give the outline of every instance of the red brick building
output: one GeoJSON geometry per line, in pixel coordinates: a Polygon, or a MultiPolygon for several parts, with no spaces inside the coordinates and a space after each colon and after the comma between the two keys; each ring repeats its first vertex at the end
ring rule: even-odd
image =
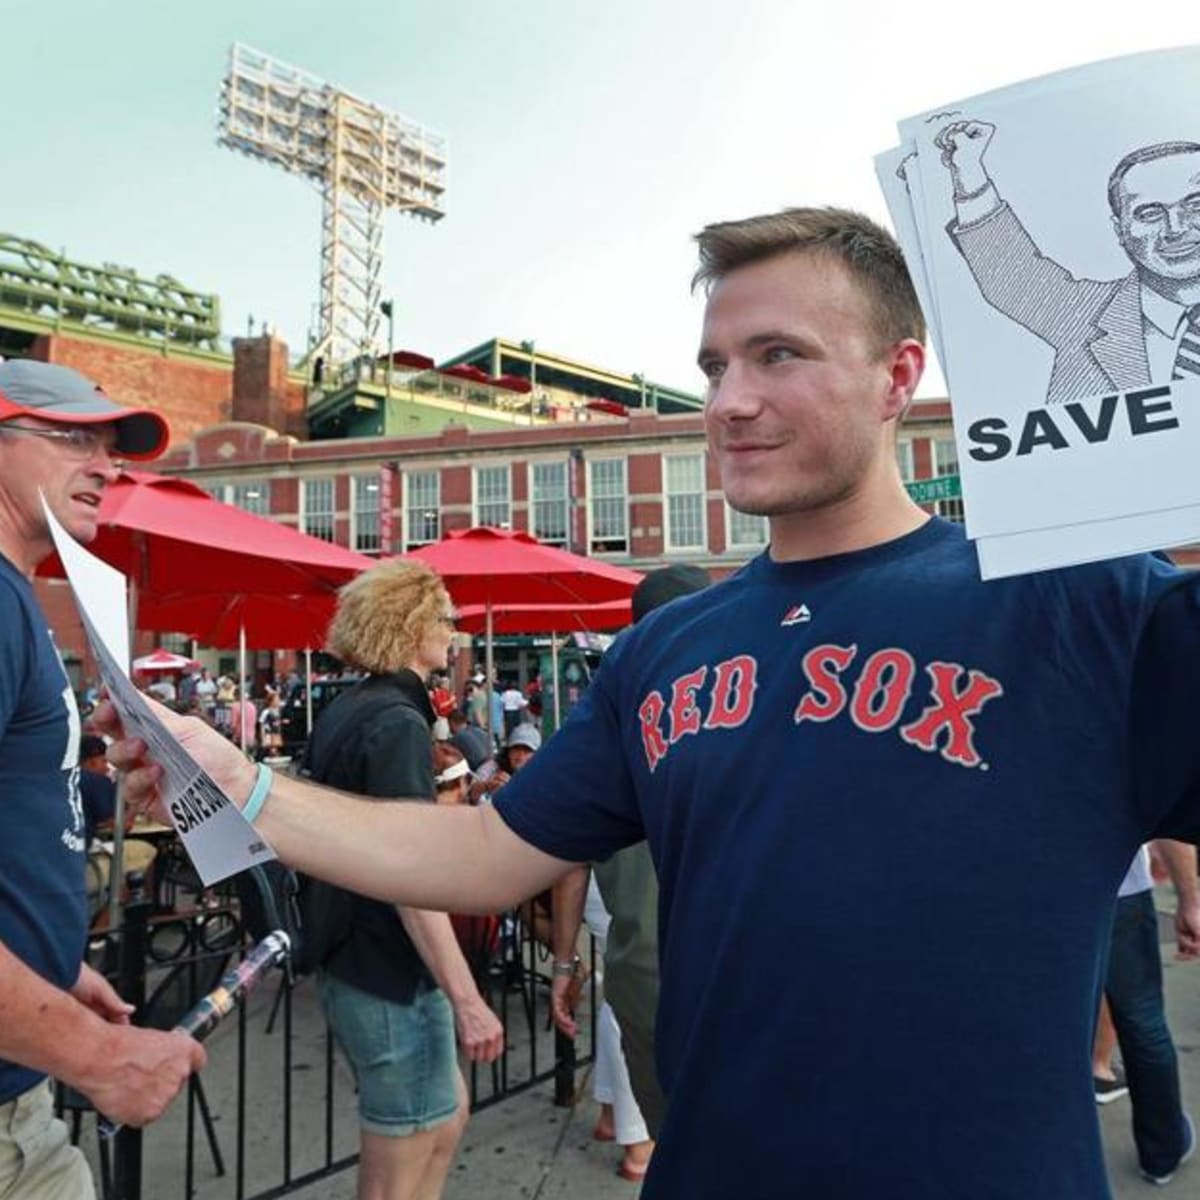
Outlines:
{"type": "MultiPolygon", "coordinates": [[[[185,476],[225,500],[368,554],[397,553],[436,540],[446,532],[482,523],[531,532],[546,542],[641,570],[677,560],[699,563],[719,578],[744,563],[766,543],[766,520],[736,514],[725,504],[714,462],[706,452],[701,415],[631,412],[626,419],[583,425],[518,426],[502,431],[471,430],[452,423],[435,436],[355,438],[302,442],[258,425],[234,422],[210,427],[160,460],[158,470],[185,476]]],[[[915,405],[898,445],[898,457],[906,477],[919,478],[955,471],[947,403],[915,405]]],[[[958,515],[950,501],[946,515],[958,515]]]]}

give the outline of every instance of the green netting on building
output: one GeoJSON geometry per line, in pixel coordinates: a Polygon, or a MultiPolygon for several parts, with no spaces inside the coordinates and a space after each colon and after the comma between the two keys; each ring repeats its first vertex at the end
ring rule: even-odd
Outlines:
{"type": "Polygon", "coordinates": [[[167,274],[146,278],[131,268],[111,264],[93,265],[76,262],[32,240],[0,232],[0,308],[50,323],[70,322],[188,346],[216,349],[220,330],[218,297],[193,290],[167,274]]]}

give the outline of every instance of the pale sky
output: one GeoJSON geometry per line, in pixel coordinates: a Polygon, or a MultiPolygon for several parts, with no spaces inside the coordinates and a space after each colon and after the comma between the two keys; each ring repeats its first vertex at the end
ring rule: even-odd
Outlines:
{"type": "MultiPolygon", "coordinates": [[[[494,336],[536,340],[540,348],[695,391],[702,385],[694,361],[701,303],[687,292],[695,258],[689,236],[709,221],[747,216],[792,204],[832,203],[887,217],[871,166],[874,153],[896,144],[896,120],[1007,83],[1098,58],[1200,40],[1200,8],[1175,7],[1170,24],[1138,26],[1122,8],[1012,0],[1001,7],[925,0],[904,4],[761,0],[610,0],[605,6],[569,0],[236,0],[191,4],[158,0],[4,0],[5,133],[0,158],[0,232],[33,238],[88,262],[116,262],[220,294],[225,334],[244,334],[248,316],[273,324],[296,353],[304,349],[319,297],[320,196],[310,184],[215,145],[217,100],[230,42],[241,41],[426,125],[449,139],[448,215],[435,227],[392,214],[385,233],[384,294],[396,298],[396,344],[442,359],[494,336]]],[[[922,390],[937,395],[943,386],[935,367],[922,390]]]]}

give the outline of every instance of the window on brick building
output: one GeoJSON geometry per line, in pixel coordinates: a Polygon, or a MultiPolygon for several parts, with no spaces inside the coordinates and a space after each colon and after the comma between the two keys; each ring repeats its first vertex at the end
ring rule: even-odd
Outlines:
{"type": "Polygon", "coordinates": [[[473,525],[506,529],[511,527],[511,474],[509,464],[490,466],[478,466],[474,468],[473,525]]]}
{"type": "Polygon", "coordinates": [[[627,464],[625,458],[588,460],[588,483],[589,553],[627,553],[629,548],[628,535],[628,509],[627,464]]]}
{"type": "Polygon", "coordinates": [[[668,551],[701,550],[706,549],[706,514],[705,463],[703,454],[664,456],[665,546],[668,551]]]}
{"type": "Polygon", "coordinates": [[[405,549],[438,541],[441,535],[440,522],[440,475],[437,470],[404,472],[405,518],[404,545],[405,549]]]}
{"type": "Polygon", "coordinates": [[[352,476],[352,548],[362,553],[377,554],[381,549],[380,494],[380,481],[377,473],[352,476]]]}
{"type": "Polygon", "coordinates": [[[226,502],[246,511],[263,516],[269,515],[269,484],[263,480],[247,480],[229,486],[225,497],[226,502]]]}
{"type": "Polygon", "coordinates": [[[756,549],[765,546],[769,539],[769,531],[768,522],[765,516],[739,512],[726,505],[728,544],[729,549],[756,549]]]}
{"type": "MultiPolygon", "coordinates": [[[[938,438],[933,441],[933,473],[935,477],[957,474],[959,470],[957,447],[953,438],[938,438]]],[[[937,514],[950,520],[961,523],[965,520],[964,506],[961,499],[937,501],[935,508],[937,514]]]]}
{"type": "Polygon", "coordinates": [[[909,482],[913,480],[915,476],[914,451],[912,440],[902,440],[896,442],[895,448],[896,458],[902,481],[909,482]]]}
{"type": "Polygon", "coordinates": [[[568,470],[566,461],[551,462],[537,462],[530,465],[531,478],[532,530],[535,536],[547,544],[564,546],[568,544],[568,497],[567,486],[568,470]]]}
{"type": "Polygon", "coordinates": [[[329,542],[334,542],[334,480],[329,477],[304,479],[301,494],[302,503],[300,528],[303,532],[329,542]]]}

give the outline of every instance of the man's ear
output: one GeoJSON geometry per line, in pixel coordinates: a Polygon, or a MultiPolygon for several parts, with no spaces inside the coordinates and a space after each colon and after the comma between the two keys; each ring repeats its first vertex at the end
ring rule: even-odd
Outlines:
{"type": "Polygon", "coordinates": [[[915,339],[907,338],[895,344],[888,352],[889,379],[882,416],[884,420],[898,420],[908,408],[923,374],[926,360],[925,347],[915,339]]]}

